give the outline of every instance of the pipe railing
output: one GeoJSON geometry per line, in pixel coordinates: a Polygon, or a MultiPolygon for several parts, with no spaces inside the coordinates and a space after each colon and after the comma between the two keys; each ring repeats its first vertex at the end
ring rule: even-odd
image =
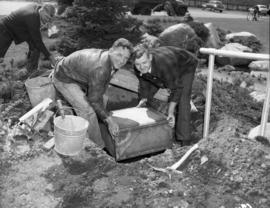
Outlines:
{"type": "MultiPolygon", "coordinates": [[[[204,138],[208,137],[209,132],[210,114],[211,109],[212,91],[213,80],[214,64],[215,57],[216,55],[220,56],[229,57],[240,58],[256,60],[270,60],[270,58],[269,54],[260,54],[250,53],[240,52],[230,51],[220,50],[212,48],[201,48],[199,53],[208,54],[209,54],[208,73],[207,83],[206,102],[204,121],[203,139],[204,138]]],[[[270,94],[270,69],[269,69],[267,81],[266,92],[266,97],[264,103],[262,114],[260,130],[260,136],[266,136],[266,127],[268,119],[269,110],[270,94]]]]}

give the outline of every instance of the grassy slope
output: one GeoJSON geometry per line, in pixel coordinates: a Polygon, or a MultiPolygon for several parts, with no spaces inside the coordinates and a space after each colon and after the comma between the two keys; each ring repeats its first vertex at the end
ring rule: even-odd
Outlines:
{"type": "Polygon", "coordinates": [[[255,34],[262,43],[264,47],[262,52],[265,53],[269,53],[269,17],[268,19],[264,19],[258,22],[249,22],[244,19],[226,19],[200,18],[196,18],[200,21],[205,22],[212,22],[215,26],[234,32],[248,31],[249,32],[255,34]]]}
{"type": "MultiPolygon", "coordinates": [[[[245,31],[255,34],[264,46],[262,53],[269,53],[269,26],[270,22],[269,17],[264,17],[261,21],[257,22],[250,22],[248,21],[244,18],[240,19],[226,18],[212,18],[198,17],[194,20],[206,23],[211,21],[214,25],[214,26],[234,32],[238,32],[245,31]]],[[[141,16],[137,16],[138,19],[146,21],[146,20],[153,19],[160,19],[164,27],[167,27],[173,24],[177,24],[175,20],[181,20],[181,18],[180,17],[172,18],[174,17],[150,16],[143,16],[139,15],[141,16]]]]}

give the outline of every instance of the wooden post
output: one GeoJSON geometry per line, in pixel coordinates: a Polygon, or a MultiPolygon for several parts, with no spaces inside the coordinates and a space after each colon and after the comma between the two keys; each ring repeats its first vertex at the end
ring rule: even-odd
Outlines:
{"type": "Polygon", "coordinates": [[[212,92],[213,78],[214,64],[215,56],[214,54],[210,54],[209,56],[208,73],[207,85],[206,98],[206,104],[204,120],[204,125],[203,138],[205,138],[208,136],[209,130],[210,117],[211,107],[212,92]]]}
{"type": "Polygon", "coordinates": [[[268,120],[269,110],[270,94],[270,70],[269,68],[268,74],[266,93],[266,97],[264,103],[262,114],[261,123],[260,135],[265,136],[266,136],[266,127],[268,120]]]}

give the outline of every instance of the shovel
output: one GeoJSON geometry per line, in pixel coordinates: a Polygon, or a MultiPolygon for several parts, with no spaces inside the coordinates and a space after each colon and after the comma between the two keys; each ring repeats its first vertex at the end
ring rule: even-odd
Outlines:
{"type": "Polygon", "coordinates": [[[177,170],[187,159],[193,152],[199,148],[199,146],[197,142],[196,144],[191,147],[180,159],[180,160],[175,163],[172,165],[165,168],[161,168],[155,167],[151,165],[149,165],[152,169],[156,171],[161,172],[167,173],[170,179],[171,179],[172,172],[173,173],[182,174],[182,172],[177,170]]]}

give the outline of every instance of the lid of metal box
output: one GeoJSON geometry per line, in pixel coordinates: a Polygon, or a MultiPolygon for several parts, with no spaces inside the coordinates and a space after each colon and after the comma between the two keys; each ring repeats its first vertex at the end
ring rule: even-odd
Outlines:
{"type": "Polygon", "coordinates": [[[132,107],[134,108],[129,108],[113,111],[112,112],[112,116],[119,126],[119,130],[121,131],[130,130],[131,128],[134,130],[140,128],[145,128],[146,126],[150,126],[157,125],[163,123],[168,123],[167,119],[166,121],[166,116],[157,111],[154,110],[149,108],[140,108],[132,107]]]}

